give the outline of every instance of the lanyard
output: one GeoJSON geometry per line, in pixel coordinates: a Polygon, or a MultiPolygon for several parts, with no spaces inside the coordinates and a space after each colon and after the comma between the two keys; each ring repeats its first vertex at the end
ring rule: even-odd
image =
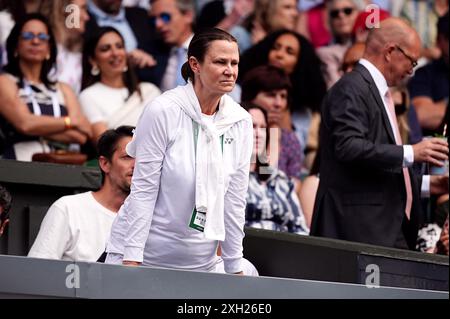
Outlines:
{"type": "MultiPolygon", "coordinates": [[[[25,92],[30,99],[32,104],[33,110],[34,115],[41,116],[42,114],[41,109],[36,99],[35,94],[28,82],[24,80],[24,88],[25,92]]],[[[53,111],[53,116],[56,117],[61,117],[61,110],[57,97],[56,92],[52,92],[50,91],[52,101],[53,111]]]]}
{"type": "MultiPolygon", "coordinates": [[[[199,124],[193,120],[193,131],[194,145],[195,155],[196,157],[197,144],[198,140],[199,128],[199,124]]],[[[223,153],[223,147],[224,135],[222,135],[220,137],[221,141],[221,145],[222,155],[223,153]]]]}

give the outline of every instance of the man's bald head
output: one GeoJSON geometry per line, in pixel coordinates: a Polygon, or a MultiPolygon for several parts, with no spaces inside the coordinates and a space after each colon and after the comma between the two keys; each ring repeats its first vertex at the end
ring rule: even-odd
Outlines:
{"type": "Polygon", "coordinates": [[[363,57],[368,60],[377,67],[377,68],[384,76],[389,86],[395,86],[402,82],[403,79],[412,74],[414,68],[420,56],[421,48],[421,42],[418,33],[411,26],[401,19],[391,17],[381,22],[379,28],[372,29],[369,34],[366,44],[366,49],[363,57]]]}
{"type": "Polygon", "coordinates": [[[420,48],[420,38],[416,30],[403,20],[398,18],[391,17],[382,21],[379,28],[375,28],[370,31],[366,44],[366,53],[370,55],[374,54],[379,55],[386,46],[393,43],[402,46],[415,46],[420,48]]]}

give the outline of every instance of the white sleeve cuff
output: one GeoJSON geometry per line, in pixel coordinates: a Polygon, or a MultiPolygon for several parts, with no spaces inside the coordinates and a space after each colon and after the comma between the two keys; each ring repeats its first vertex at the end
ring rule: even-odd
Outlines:
{"type": "Polygon", "coordinates": [[[139,247],[133,247],[127,246],[129,247],[125,247],[123,260],[127,261],[142,262],[143,262],[143,249],[139,247]]]}
{"type": "Polygon", "coordinates": [[[404,145],[403,148],[404,152],[403,153],[403,167],[410,167],[413,165],[414,161],[414,154],[412,145],[404,145]]]}
{"type": "Polygon", "coordinates": [[[423,175],[422,179],[421,192],[421,196],[422,198],[426,198],[430,197],[430,175],[423,175]]]}
{"type": "Polygon", "coordinates": [[[235,273],[237,273],[243,271],[241,264],[242,262],[242,258],[235,258],[231,259],[227,258],[225,259],[224,260],[224,266],[225,272],[230,274],[235,273]]]}

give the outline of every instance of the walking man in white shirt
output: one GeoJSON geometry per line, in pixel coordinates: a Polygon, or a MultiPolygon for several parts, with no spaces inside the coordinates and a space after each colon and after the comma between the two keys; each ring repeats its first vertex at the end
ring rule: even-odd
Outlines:
{"type": "Polygon", "coordinates": [[[125,148],[133,134],[133,126],[121,126],[116,129],[106,131],[100,138],[97,145],[99,157],[99,166],[102,173],[102,187],[97,191],[65,196],[56,201],[49,209],[41,225],[39,233],[28,255],[29,257],[94,262],[100,257],[106,246],[106,241],[109,235],[112,223],[120,207],[130,192],[131,181],[135,160],[126,153],[125,148]]]}

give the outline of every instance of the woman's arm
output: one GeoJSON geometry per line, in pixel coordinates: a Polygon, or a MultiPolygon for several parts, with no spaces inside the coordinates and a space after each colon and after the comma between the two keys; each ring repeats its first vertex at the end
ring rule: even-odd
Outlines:
{"type": "MultiPolygon", "coordinates": [[[[124,241],[123,264],[132,265],[143,261],[144,250],[152,222],[154,209],[159,192],[162,167],[169,139],[169,123],[173,120],[167,112],[167,105],[162,105],[156,102],[152,102],[145,110],[140,119],[135,131],[132,142],[135,147],[135,154],[129,154],[136,157],[131,188],[131,192],[124,207],[128,228],[125,232],[124,241]]],[[[177,194],[173,194],[174,198],[177,194]]]]}
{"type": "Polygon", "coordinates": [[[248,187],[250,162],[253,146],[253,128],[251,118],[242,122],[241,133],[243,137],[239,142],[241,151],[240,158],[235,160],[238,161],[236,171],[231,174],[229,186],[225,195],[224,211],[225,233],[225,241],[221,243],[222,251],[222,257],[224,261],[224,268],[227,273],[240,273],[242,270],[241,263],[243,255],[243,248],[242,243],[244,235],[246,196],[248,187]]]}
{"type": "Polygon", "coordinates": [[[76,96],[72,89],[66,84],[58,82],[58,84],[64,96],[67,110],[72,123],[72,127],[84,135],[89,138],[92,137],[92,133],[91,126],[89,122],[83,113],[81,109],[80,105],[76,96]]]}
{"type": "Polygon", "coordinates": [[[19,97],[19,91],[17,85],[9,75],[3,74],[5,75],[0,75],[0,113],[7,121],[13,125],[16,130],[25,135],[30,135],[43,136],[62,132],[66,130],[66,122],[64,118],[57,118],[49,116],[37,116],[31,113],[26,105],[19,97]]]}

